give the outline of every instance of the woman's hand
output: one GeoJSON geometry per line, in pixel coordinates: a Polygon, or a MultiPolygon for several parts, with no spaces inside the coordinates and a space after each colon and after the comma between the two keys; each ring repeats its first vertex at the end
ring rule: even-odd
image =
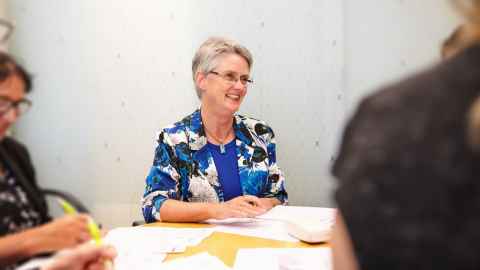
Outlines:
{"type": "Polygon", "coordinates": [[[274,207],[274,206],[282,204],[281,203],[278,199],[274,198],[259,198],[259,206],[263,208],[267,211],[274,207]]]}
{"type": "Polygon", "coordinates": [[[261,202],[259,198],[249,195],[240,196],[226,202],[217,204],[213,206],[212,213],[212,218],[218,219],[235,218],[239,218],[254,217],[264,213],[267,210],[260,206],[261,202]]]}
{"type": "Polygon", "coordinates": [[[38,245],[38,253],[49,252],[53,252],[61,249],[73,247],[88,241],[91,239],[88,229],[89,216],[82,214],[78,214],[76,215],[68,215],[54,220],[37,228],[33,229],[35,240],[38,245]]]}
{"type": "Polygon", "coordinates": [[[76,248],[62,251],[53,257],[53,261],[48,265],[42,268],[42,270],[102,270],[111,269],[111,261],[116,257],[116,252],[114,248],[110,246],[97,246],[93,244],[87,243],[76,248]]]}

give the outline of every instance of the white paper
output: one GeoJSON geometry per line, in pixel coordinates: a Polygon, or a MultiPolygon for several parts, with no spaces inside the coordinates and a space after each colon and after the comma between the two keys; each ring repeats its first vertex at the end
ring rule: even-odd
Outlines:
{"type": "Polygon", "coordinates": [[[311,269],[322,270],[331,270],[332,268],[331,252],[330,248],[292,248],[280,249],[261,248],[257,249],[241,249],[237,252],[234,270],[250,270],[254,269],[271,270],[307,270],[311,269]]]}
{"type": "Polygon", "coordinates": [[[116,248],[118,254],[114,262],[116,270],[139,269],[154,269],[160,265],[168,253],[176,253],[185,251],[186,247],[198,245],[201,241],[210,235],[214,231],[210,228],[201,228],[197,229],[185,228],[144,227],[143,227],[127,227],[123,228],[117,228],[110,231],[104,239],[104,243],[112,245],[116,248]]]}
{"type": "Polygon", "coordinates": [[[167,254],[165,253],[146,252],[130,250],[132,251],[123,251],[118,254],[114,262],[114,270],[130,270],[134,269],[151,270],[155,270],[160,268],[167,254]]]}
{"type": "MultiPolygon", "coordinates": [[[[172,261],[164,263],[157,269],[166,270],[190,270],[194,269],[223,270],[231,270],[231,268],[227,267],[221,260],[216,257],[205,252],[199,254],[183,258],[176,259],[172,261]]],[[[140,268],[134,268],[137,269],[142,269],[140,268]]]]}
{"type": "Polygon", "coordinates": [[[209,219],[205,221],[204,222],[204,223],[215,224],[228,224],[247,223],[251,223],[256,221],[256,219],[254,218],[228,218],[226,219],[220,219],[222,220],[216,219],[209,219]]]}
{"type": "Polygon", "coordinates": [[[204,239],[210,235],[214,230],[210,228],[200,228],[196,229],[190,228],[176,228],[154,227],[126,227],[124,228],[117,228],[110,231],[104,239],[105,242],[114,246],[120,251],[125,249],[130,250],[141,250],[159,252],[170,253],[183,252],[187,246],[192,246],[197,245],[204,239]]]}
{"type": "Polygon", "coordinates": [[[300,241],[289,234],[287,229],[286,222],[292,222],[301,225],[305,225],[306,229],[314,228],[331,229],[334,223],[336,209],[330,208],[312,207],[290,206],[276,206],[266,213],[254,218],[240,219],[233,219],[226,222],[216,221],[211,223],[218,225],[213,229],[216,231],[256,237],[282,241],[295,242],[300,241]]]}
{"type": "Polygon", "coordinates": [[[261,219],[276,220],[280,220],[290,222],[299,222],[306,221],[310,222],[314,221],[319,223],[332,224],[334,223],[335,216],[336,210],[333,208],[311,207],[297,206],[284,206],[280,205],[273,208],[269,211],[255,218],[261,219]]]}
{"type": "Polygon", "coordinates": [[[214,227],[215,231],[242,235],[262,238],[281,241],[294,242],[299,242],[299,240],[289,235],[286,229],[286,225],[283,221],[271,220],[263,220],[257,219],[253,222],[243,223],[237,223],[218,225],[214,227]]]}

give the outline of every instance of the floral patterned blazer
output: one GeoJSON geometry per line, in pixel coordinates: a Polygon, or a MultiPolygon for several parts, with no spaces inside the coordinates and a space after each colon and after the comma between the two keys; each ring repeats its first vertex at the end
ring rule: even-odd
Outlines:
{"type": "MultiPolygon", "coordinates": [[[[152,222],[160,220],[160,208],[166,199],[174,199],[189,202],[224,202],[223,189],[219,180],[213,157],[207,147],[207,139],[203,127],[200,110],[196,111],[182,120],[158,132],[157,143],[153,164],[146,179],[146,187],[142,201],[142,210],[146,222],[152,222]]],[[[277,198],[282,203],[287,204],[287,193],[285,189],[285,182],[283,174],[277,165],[276,158],[274,134],[271,128],[262,121],[235,114],[234,119],[234,130],[236,137],[236,148],[240,181],[243,194],[253,195],[259,197],[277,198]]]]}

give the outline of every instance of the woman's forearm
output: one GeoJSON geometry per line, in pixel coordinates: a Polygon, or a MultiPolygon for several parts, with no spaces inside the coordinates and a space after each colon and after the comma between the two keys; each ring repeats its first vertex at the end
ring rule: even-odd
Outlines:
{"type": "Polygon", "coordinates": [[[171,199],[167,199],[162,205],[160,211],[160,215],[161,221],[172,222],[197,222],[206,220],[214,217],[213,212],[216,205],[213,203],[204,203],[184,202],[171,199]]]}
{"type": "Polygon", "coordinates": [[[9,265],[27,258],[29,258],[37,254],[41,253],[41,244],[37,236],[39,228],[31,229],[22,232],[16,233],[6,236],[0,238],[0,268],[4,266],[9,265]]]}
{"type": "Polygon", "coordinates": [[[262,207],[268,210],[278,205],[282,204],[280,200],[276,198],[259,198],[262,203],[262,207]]]}

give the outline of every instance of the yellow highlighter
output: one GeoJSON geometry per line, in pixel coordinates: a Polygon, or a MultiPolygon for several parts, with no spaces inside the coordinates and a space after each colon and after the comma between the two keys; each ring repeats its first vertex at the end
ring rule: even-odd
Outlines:
{"type": "MultiPolygon", "coordinates": [[[[97,224],[94,222],[92,218],[90,218],[87,227],[92,238],[97,245],[101,245],[102,243],[101,233],[99,228],[97,224]]],[[[77,214],[78,212],[75,208],[75,207],[65,200],[61,199],[62,198],[57,198],[58,201],[61,206],[66,214],[77,214]]]]}
{"type": "MultiPolygon", "coordinates": [[[[94,241],[96,245],[101,245],[102,243],[101,233],[99,228],[92,218],[89,218],[89,221],[87,225],[88,230],[91,237],[94,241]]],[[[61,199],[62,198],[57,198],[58,201],[61,206],[66,214],[77,214],[78,212],[75,207],[65,200],[61,199]]],[[[113,262],[108,260],[104,262],[105,266],[105,269],[114,269],[113,262]]]]}

